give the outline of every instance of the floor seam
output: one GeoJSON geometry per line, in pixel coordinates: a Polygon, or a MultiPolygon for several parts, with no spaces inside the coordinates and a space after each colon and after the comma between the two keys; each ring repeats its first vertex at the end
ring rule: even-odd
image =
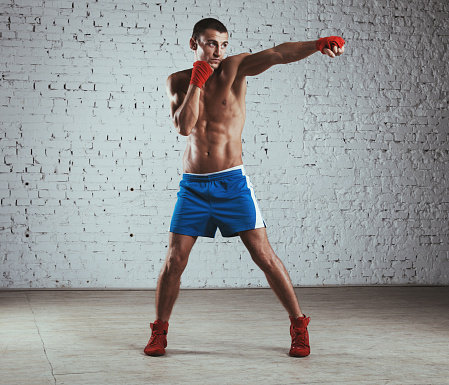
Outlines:
{"type": "Polygon", "coordinates": [[[26,294],[26,297],[28,301],[30,309],[33,315],[34,323],[35,325],[42,344],[43,350],[46,358],[51,370],[51,374],[54,380],[54,384],[56,385],[57,383],[56,378],[54,374],[54,369],[48,357],[43,339],[38,326],[37,323],[35,313],[31,305],[31,302],[28,294],[26,294]]]}

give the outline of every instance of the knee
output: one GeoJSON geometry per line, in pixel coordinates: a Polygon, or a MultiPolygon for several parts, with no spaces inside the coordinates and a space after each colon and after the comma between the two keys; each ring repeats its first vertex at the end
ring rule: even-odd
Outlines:
{"type": "Polygon", "coordinates": [[[183,252],[178,249],[170,249],[168,253],[164,264],[163,271],[164,274],[174,277],[179,278],[182,274],[187,264],[188,258],[188,254],[183,252]]]}
{"type": "Polygon", "coordinates": [[[269,271],[276,267],[278,258],[277,257],[273,251],[274,250],[268,249],[270,250],[258,250],[257,252],[251,253],[251,256],[254,262],[264,271],[269,271]]]}

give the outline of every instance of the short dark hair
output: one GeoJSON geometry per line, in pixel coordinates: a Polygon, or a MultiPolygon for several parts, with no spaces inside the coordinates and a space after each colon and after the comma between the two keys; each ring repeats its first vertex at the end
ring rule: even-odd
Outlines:
{"type": "Polygon", "coordinates": [[[227,28],[219,20],[212,18],[206,18],[201,20],[196,23],[193,30],[192,37],[195,41],[197,41],[202,33],[203,33],[208,29],[216,30],[217,31],[221,33],[228,33],[227,28]]]}

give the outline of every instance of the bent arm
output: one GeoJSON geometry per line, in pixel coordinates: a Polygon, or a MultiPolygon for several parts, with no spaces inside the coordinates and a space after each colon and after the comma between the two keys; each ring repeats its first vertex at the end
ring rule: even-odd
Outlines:
{"type": "Polygon", "coordinates": [[[191,133],[197,122],[199,114],[199,108],[200,88],[190,84],[187,93],[180,91],[175,79],[171,75],[167,80],[166,89],[170,100],[171,116],[175,127],[180,135],[187,136],[191,133]]]}
{"type": "Polygon", "coordinates": [[[285,64],[301,60],[317,52],[319,52],[316,46],[317,41],[310,41],[306,42],[290,42],[284,43],[272,48],[253,54],[249,54],[244,57],[239,66],[238,72],[238,76],[255,76],[265,71],[274,65],[281,64],[285,64]]]}

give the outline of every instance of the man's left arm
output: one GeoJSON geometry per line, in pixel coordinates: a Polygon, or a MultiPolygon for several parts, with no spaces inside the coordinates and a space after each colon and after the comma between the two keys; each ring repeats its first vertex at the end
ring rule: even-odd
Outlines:
{"type": "Polygon", "coordinates": [[[237,76],[255,76],[265,71],[274,65],[281,64],[285,64],[301,60],[315,53],[320,51],[328,56],[332,58],[339,56],[344,53],[344,39],[334,36],[333,37],[320,39],[320,40],[304,42],[287,42],[266,50],[253,54],[248,54],[244,56],[239,65],[237,76]]]}

